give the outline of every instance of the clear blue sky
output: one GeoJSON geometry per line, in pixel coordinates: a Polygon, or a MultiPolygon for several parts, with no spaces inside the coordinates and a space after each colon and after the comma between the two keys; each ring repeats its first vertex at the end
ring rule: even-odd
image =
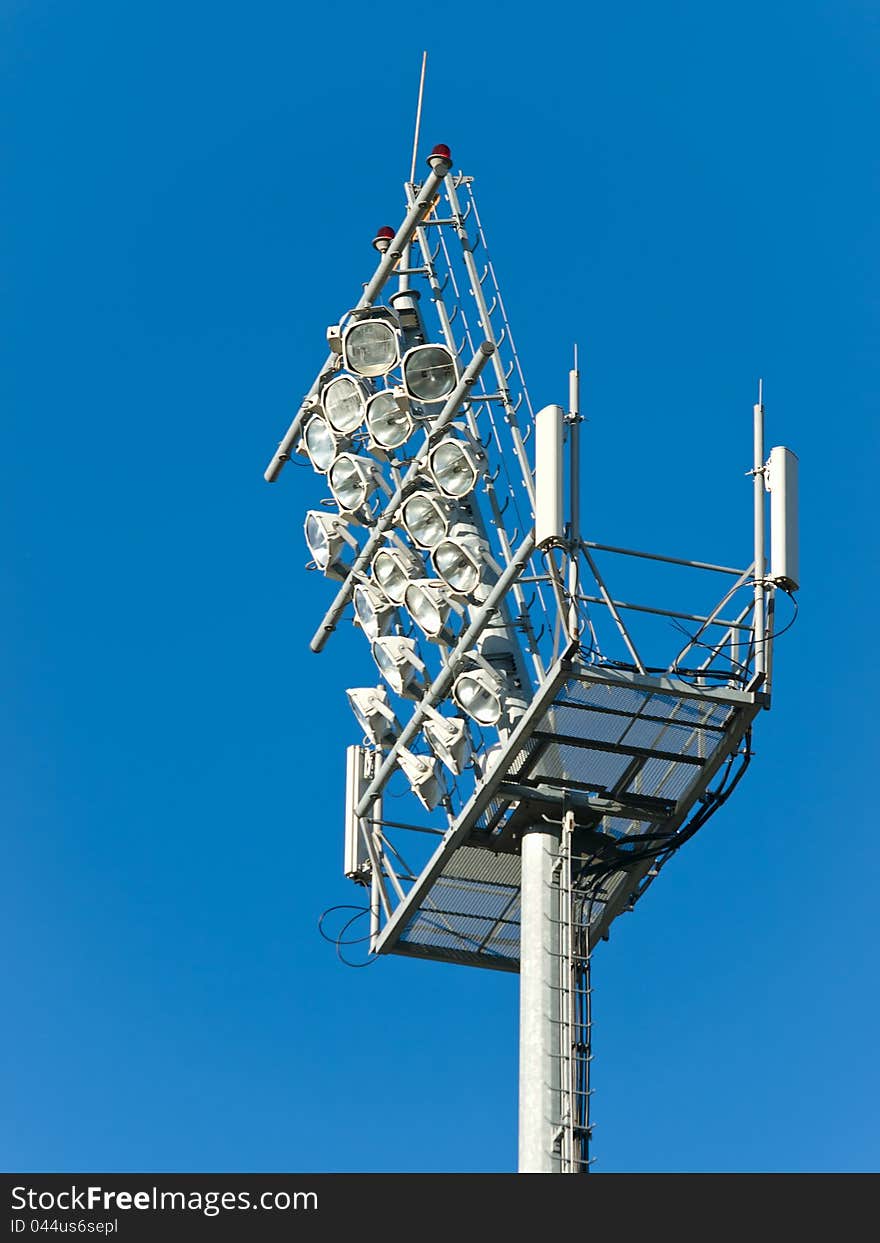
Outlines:
{"type": "Polygon", "coordinates": [[[486,6],[456,16],[439,6],[116,3],[0,3],[2,470],[2,982],[0,1167],[12,1170],[511,1170],[515,1165],[516,979],[397,958],[349,971],[315,931],[320,911],[355,894],[341,876],[342,747],[355,739],[343,689],[367,657],[346,625],[319,658],[306,645],[329,597],[325,581],[305,574],[297,471],[268,487],[261,472],[323,356],[323,334],[372,272],[374,228],[398,221],[422,48],[430,50],[424,144],[444,141],[477,183],[482,214],[534,398],[563,401],[572,340],[581,341],[586,414],[584,526],[589,538],[736,563],[750,560],[751,405],[764,375],[769,443],[787,443],[801,455],[803,574],[800,622],[778,645],[775,707],[755,732],[756,761],[734,797],[595,954],[595,1152],[598,1170],[875,1170],[880,1167],[875,770],[878,211],[878,7],[867,2],[486,6]]]}

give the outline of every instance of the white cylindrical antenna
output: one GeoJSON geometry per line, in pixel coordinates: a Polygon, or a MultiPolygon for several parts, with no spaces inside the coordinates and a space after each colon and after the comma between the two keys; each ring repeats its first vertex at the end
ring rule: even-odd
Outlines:
{"type": "Polygon", "coordinates": [[[569,549],[568,574],[569,615],[568,623],[570,636],[575,637],[578,632],[578,608],[577,601],[581,534],[580,527],[580,376],[578,360],[578,345],[574,343],[573,366],[569,374],[569,410],[568,415],[569,447],[569,525],[568,529],[569,549]]]}
{"type": "Polygon", "coordinates": [[[368,767],[370,760],[367,748],[357,745],[351,745],[346,750],[346,776],[344,822],[344,874],[348,878],[362,884],[368,883],[371,866],[359,819],[355,810],[369,782],[368,767]]]}
{"type": "Polygon", "coordinates": [[[789,448],[778,446],[771,450],[766,469],[766,483],[770,496],[770,578],[782,588],[793,591],[799,588],[798,482],[798,458],[789,448]]]}
{"type": "Polygon", "coordinates": [[[561,541],[564,537],[563,503],[564,495],[563,449],[564,412],[559,405],[547,405],[535,415],[535,470],[536,490],[535,513],[535,543],[538,548],[553,540],[561,541]]]}

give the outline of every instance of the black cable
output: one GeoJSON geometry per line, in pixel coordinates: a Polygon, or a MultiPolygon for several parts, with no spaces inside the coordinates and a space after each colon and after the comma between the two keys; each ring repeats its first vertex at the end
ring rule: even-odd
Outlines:
{"type": "Polygon", "coordinates": [[[370,908],[366,907],[361,909],[344,924],[337,935],[335,941],[337,949],[343,945],[352,945],[363,944],[371,939],[371,933],[362,936],[345,939],[345,934],[350,927],[358,920],[370,913],[370,908]]]}
{"type": "MultiPolygon", "coordinates": [[[[687,638],[689,646],[712,652],[716,656],[721,652],[721,645],[714,645],[700,640],[689,632],[685,626],[679,621],[671,621],[671,626],[687,638]]],[[[741,676],[744,680],[749,672],[749,664],[738,661],[728,654],[724,655],[729,664],[739,671],[741,676]]],[[[714,676],[730,676],[722,670],[710,671],[707,667],[706,674],[713,673],[714,676]]]]}
{"type": "MultiPolygon", "coordinates": [[[[788,632],[794,625],[797,619],[799,611],[799,604],[792,591],[779,585],[778,590],[782,591],[791,600],[794,607],[794,612],[789,622],[781,629],[767,633],[764,637],[764,641],[774,640],[788,632]]],[[[719,647],[701,641],[694,636],[678,621],[674,621],[670,624],[682,633],[689,641],[690,645],[718,653],[719,647]]],[[[749,665],[734,660],[729,656],[725,656],[729,663],[742,671],[745,676],[749,670],[749,665]]],[[[754,586],[755,580],[751,580],[741,586],[754,586]]],[[[752,657],[751,650],[753,642],[749,645],[750,649],[749,661],[752,657]]]]}
{"type": "Polygon", "coordinates": [[[329,908],[323,912],[318,922],[318,929],[321,936],[328,942],[337,946],[341,944],[350,945],[360,944],[370,939],[370,935],[345,940],[344,936],[349,927],[359,919],[370,912],[370,907],[357,907],[349,905],[342,904],[329,908]],[[339,910],[354,910],[355,914],[349,918],[335,935],[331,936],[324,931],[323,922],[328,915],[339,910]]]}
{"type": "MultiPolygon", "coordinates": [[[[748,767],[751,759],[750,732],[746,736],[746,750],[742,753],[742,762],[729,787],[725,789],[722,782],[722,789],[706,794],[702,805],[679,831],[652,850],[629,853],[622,852],[614,862],[603,862],[582,869],[581,875],[589,874],[594,883],[618,872],[627,871],[638,863],[653,860],[662,860],[660,867],[705,824],[732,794],[748,767]]],[[[726,783],[728,773],[724,779],[726,783]]]]}
{"type": "Polygon", "coordinates": [[[325,910],[321,915],[318,921],[318,930],[323,939],[334,945],[338,959],[345,965],[352,968],[358,968],[370,966],[379,959],[377,955],[372,955],[366,960],[362,962],[355,962],[345,957],[342,951],[342,946],[352,946],[365,943],[371,939],[371,934],[361,937],[345,939],[345,934],[352,924],[365,915],[370,915],[370,906],[355,906],[351,904],[338,904],[325,910]],[[335,936],[328,935],[323,926],[326,918],[331,914],[341,910],[352,910],[356,913],[348,919],[335,936]]]}
{"type": "MultiPolygon", "coordinates": [[[[686,676],[712,677],[726,679],[730,676],[726,671],[709,669],[683,669],[671,670],[666,666],[643,666],[644,672],[648,674],[655,674],[682,678],[686,676]]],[[[637,673],[642,671],[632,662],[618,660],[603,656],[598,650],[581,644],[581,650],[598,655],[600,659],[596,663],[602,666],[637,673]]]]}
{"type": "Polygon", "coordinates": [[[354,962],[344,956],[339,945],[336,948],[337,957],[342,964],[353,969],[358,969],[374,965],[378,960],[378,955],[372,955],[367,959],[361,962],[354,962]]]}
{"type": "Polygon", "coordinates": [[[797,599],[792,591],[783,587],[777,588],[789,597],[794,607],[794,612],[792,617],[788,623],[780,630],[774,631],[766,636],[767,639],[774,639],[779,637],[784,634],[793,627],[798,617],[799,611],[799,605],[797,599]]]}

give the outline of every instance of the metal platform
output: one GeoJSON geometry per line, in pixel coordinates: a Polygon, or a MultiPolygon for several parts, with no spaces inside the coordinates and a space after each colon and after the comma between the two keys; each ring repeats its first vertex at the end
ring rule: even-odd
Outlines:
{"type": "Polygon", "coordinates": [[[756,714],[770,702],[759,690],[705,685],[678,677],[643,675],[627,669],[584,663],[575,645],[553,666],[494,768],[461,811],[420,876],[381,931],[375,946],[377,952],[422,957],[516,972],[519,968],[520,839],[523,831],[543,818],[558,824],[567,810],[575,819],[575,883],[589,899],[590,941],[605,935],[612,920],[637,897],[659,848],[672,840],[709,790],[724,764],[735,755],[756,714]]]}

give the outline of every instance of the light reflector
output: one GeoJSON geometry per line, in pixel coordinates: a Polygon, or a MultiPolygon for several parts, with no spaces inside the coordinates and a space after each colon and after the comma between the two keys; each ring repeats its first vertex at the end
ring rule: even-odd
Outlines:
{"type": "Polygon", "coordinates": [[[448,537],[441,540],[432,550],[431,558],[436,571],[450,589],[461,595],[472,595],[480,584],[482,569],[488,548],[474,527],[468,524],[455,524],[448,537]]]}
{"type": "Polygon", "coordinates": [[[503,714],[503,700],[504,678],[483,668],[477,668],[460,674],[453,685],[453,698],[460,708],[480,725],[489,726],[498,724],[503,714]]]}
{"type": "Polygon", "coordinates": [[[372,576],[375,582],[388,598],[396,604],[403,604],[407,586],[413,579],[424,577],[424,567],[420,558],[409,552],[401,549],[382,548],[375,556],[372,566],[372,576]]]}
{"type": "Polygon", "coordinates": [[[460,775],[471,762],[472,749],[466,720],[462,717],[445,717],[429,706],[426,710],[428,718],[424,727],[424,735],[431,749],[441,762],[455,775],[460,775]]]}
{"type": "Polygon", "coordinates": [[[387,632],[393,621],[396,610],[382,592],[367,584],[358,584],[353,591],[353,604],[356,622],[370,641],[387,632]]]}
{"type": "Polygon", "coordinates": [[[454,499],[462,498],[472,491],[480,477],[482,464],[477,452],[469,442],[449,437],[441,440],[431,451],[428,460],[428,470],[435,484],[444,495],[454,499]]]}
{"type": "Polygon", "coordinates": [[[342,435],[334,430],[322,416],[318,415],[311,418],[305,429],[304,438],[306,451],[314,469],[321,473],[326,473],[342,450],[348,443],[342,435]]]}
{"type": "Polygon", "coordinates": [[[372,653],[381,674],[393,691],[405,698],[420,699],[425,689],[424,679],[425,666],[418,654],[414,640],[396,636],[384,636],[373,641],[372,653]]]}
{"type": "Polygon", "coordinates": [[[428,811],[432,811],[442,800],[446,794],[445,780],[436,757],[417,755],[405,748],[400,748],[397,757],[398,764],[407,777],[415,795],[428,811]]]}
{"type": "Polygon", "coordinates": [[[414,429],[413,419],[407,411],[401,409],[391,390],[384,390],[374,395],[368,402],[366,409],[366,422],[372,441],[381,448],[392,450],[398,448],[408,440],[414,429]]]}
{"type": "Polygon", "coordinates": [[[345,453],[336,458],[329,470],[328,479],[333,495],[342,510],[351,513],[356,513],[361,510],[378,484],[378,473],[376,465],[371,458],[345,453]]]}
{"type": "Polygon", "coordinates": [[[427,344],[415,347],[407,352],[403,360],[403,382],[406,393],[414,400],[428,404],[443,400],[455,387],[457,377],[454,357],[444,345],[427,344]]]}
{"type": "Polygon", "coordinates": [[[336,430],[345,434],[350,434],[362,424],[365,412],[367,394],[362,384],[350,376],[342,375],[335,378],[326,385],[321,396],[321,400],[324,412],[329,422],[336,430]]]}
{"type": "Polygon", "coordinates": [[[365,688],[352,688],[345,690],[349,703],[365,735],[374,747],[384,748],[392,746],[401,731],[400,724],[389,702],[387,692],[384,686],[365,688]]]}
{"type": "Polygon", "coordinates": [[[405,590],[404,605],[416,623],[429,639],[436,641],[446,641],[451,637],[445,629],[445,623],[451,609],[451,601],[440,583],[425,577],[409,583],[405,590]]]}
{"type": "Polygon", "coordinates": [[[438,495],[424,492],[416,492],[405,501],[401,510],[402,523],[413,542],[425,549],[433,548],[446,534],[449,526],[449,503],[438,495]]]}
{"type": "Polygon", "coordinates": [[[341,517],[324,513],[318,510],[307,511],[304,527],[306,541],[317,568],[330,578],[345,579],[350,567],[343,561],[343,552],[346,546],[357,548],[357,543],[348,531],[346,523],[341,517]]]}
{"type": "Polygon", "coordinates": [[[384,375],[399,362],[399,336],[397,330],[386,318],[368,318],[350,324],[343,333],[342,346],[344,363],[347,369],[361,376],[370,377],[384,375]]]}

